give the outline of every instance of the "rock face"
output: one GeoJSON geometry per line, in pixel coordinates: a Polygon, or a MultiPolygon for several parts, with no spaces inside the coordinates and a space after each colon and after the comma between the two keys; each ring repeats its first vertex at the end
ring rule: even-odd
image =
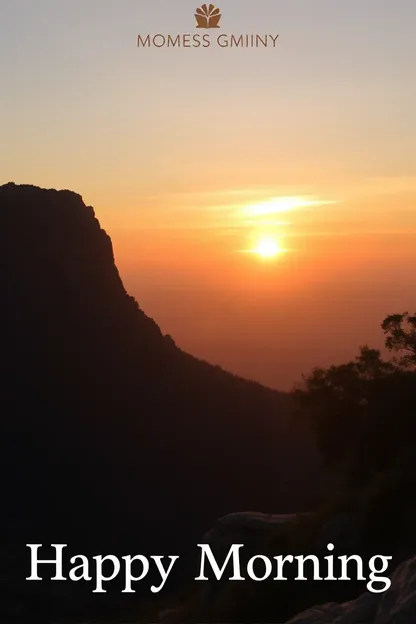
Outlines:
{"type": "MultiPolygon", "coordinates": [[[[271,578],[262,583],[247,581],[247,563],[251,557],[261,554],[270,560],[277,554],[285,556],[292,553],[316,555],[322,563],[328,552],[326,546],[329,542],[336,543],[338,554],[360,553],[365,561],[377,551],[366,551],[367,522],[362,511],[335,513],[331,519],[323,520],[319,514],[308,513],[298,514],[266,514],[251,512],[229,514],[219,519],[199,542],[209,545],[216,560],[220,565],[225,561],[233,544],[243,545],[240,554],[240,567],[244,582],[236,583],[229,582],[232,571],[230,566],[221,579],[211,578],[196,588],[188,600],[176,609],[161,615],[160,620],[163,624],[190,624],[194,622],[284,622],[291,624],[412,624],[416,621],[416,557],[399,564],[400,559],[393,557],[392,565],[386,573],[376,572],[376,578],[367,575],[367,581],[376,582],[375,590],[385,586],[386,577],[391,579],[391,587],[383,593],[366,591],[366,581],[362,582],[352,580],[320,583],[311,579],[301,584],[290,566],[283,571],[287,579],[282,583],[274,583],[271,578]],[[383,585],[376,583],[378,576],[383,585]]],[[[397,541],[401,541],[402,535],[398,534],[397,541]]]]}
{"type": "MultiPolygon", "coordinates": [[[[248,560],[253,556],[270,551],[270,545],[280,539],[285,540],[288,528],[293,527],[299,519],[298,514],[266,514],[254,512],[241,512],[229,514],[220,518],[208,532],[198,542],[202,544],[208,544],[217,562],[221,566],[225,560],[233,544],[244,544],[241,554],[241,565],[244,570],[248,560]]],[[[163,624],[176,624],[200,621],[225,622],[234,622],[239,621],[239,609],[244,610],[248,592],[252,592],[253,588],[246,583],[230,583],[228,573],[220,580],[211,577],[209,581],[196,585],[192,600],[191,612],[179,611],[165,614],[161,618],[163,624]]],[[[253,601],[260,601],[259,597],[254,595],[253,601]]]]}
{"type": "Polygon", "coordinates": [[[368,624],[372,623],[376,613],[379,599],[377,595],[369,593],[365,593],[356,600],[342,604],[334,603],[330,603],[318,607],[314,607],[299,615],[291,619],[287,624],[368,624]]]}
{"type": "Polygon", "coordinates": [[[237,513],[228,514],[217,521],[212,529],[206,533],[202,539],[202,543],[209,544],[213,552],[219,559],[226,556],[232,544],[241,543],[248,547],[255,554],[262,552],[262,547],[268,543],[270,539],[276,539],[276,535],[285,530],[289,525],[293,525],[298,520],[298,514],[266,514],[254,512],[239,512],[237,513]]]}
{"type": "Polygon", "coordinates": [[[339,617],[343,615],[348,607],[348,603],[346,604],[329,603],[318,607],[314,607],[299,615],[291,619],[288,624],[334,624],[339,617]]]}
{"type": "Polygon", "coordinates": [[[401,564],[396,570],[391,580],[391,586],[384,594],[375,594],[367,592],[354,601],[342,604],[333,603],[313,608],[291,619],[287,624],[414,624],[416,620],[416,557],[401,564]]]}
{"type": "Polygon", "coordinates": [[[377,615],[374,624],[413,624],[416,620],[416,557],[401,564],[393,575],[391,587],[381,598],[378,606],[377,615]]]}
{"type": "MultiPolygon", "coordinates": [[[[127,295],[115,265],[111,242],[93,213],[77,193],[10,184],[0,187],[0,283],[2,303],[0,338],[2,344],[0,457],[4,484],[2,488],[1,553],[28,543],[72,543],[76,551],[87,546],[99,552],[122,549],[123,553],[149,551],[176,552],[186,545],[191,547],[216,518],[232,511],[249,507],[285,513],[307,505],[307,497],[319,488],[320,471],[314,446],[290,422],[288,397],[239,378],[182,352],[141,309],[133,297],[127,295]]],[[[26,575],[19,569],[19,579],[26,575]]]]}

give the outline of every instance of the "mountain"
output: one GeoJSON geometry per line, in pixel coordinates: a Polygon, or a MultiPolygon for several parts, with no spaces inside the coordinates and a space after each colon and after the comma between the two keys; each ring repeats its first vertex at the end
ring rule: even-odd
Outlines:
{"type": "Polygon", "coordinates": [[[303,509],[319,488],[319,464],[312,443],[292,420],[288,396],[242,379],[184,353],[143,311],[125,289],[114,261],[111,239],[100,226],[92,208],[85,205],[80,195],[67,190],[58,191],[11,183],[0,187],[0,277],[2,317],[0,335],[2,348],[0,453],[2,476],[2,508],[0,554],[30,543],[70,543],[80,552],[82,544],[105,553],[117,548],[133,554],[146,551],[173,553],[195,543],[217,517],[233,511],[253,509],[280,513],[303,509]]]}

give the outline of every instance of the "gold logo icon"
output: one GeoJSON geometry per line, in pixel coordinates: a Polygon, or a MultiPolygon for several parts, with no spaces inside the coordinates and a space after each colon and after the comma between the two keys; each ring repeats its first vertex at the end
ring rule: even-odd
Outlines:
{"type": "Polygon", "coordinates": [[[195,16],[197,24],[197,28],[203,28],[208,29],[215,28],[219,28],[219,22],[221,18],[220,9],[211,4],[208,7],[207,4],[203,4],[201,8],[197,8],[196,11],[195,16]]]}

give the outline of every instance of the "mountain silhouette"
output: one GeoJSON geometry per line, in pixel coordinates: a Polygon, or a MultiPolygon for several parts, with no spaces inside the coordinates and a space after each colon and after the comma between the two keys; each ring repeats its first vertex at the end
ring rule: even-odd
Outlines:
{"type": "Polygon", "coordinates": [[[0,453],[2,476],[2,509],[0,554],[29,543],[68,543],[80,552],[85,544],[104,553],[122,547],[125,553],[145,552],[172,553],[196,542],[217,517],[233,511],[255,509],[267,512],[299,511],[319,486],[319,467],[313,445],[291,421],[288,396],[242,379],[182,352],[170,336],[166,337],[125,290],[114,261],[111,241],[79,194],[66,190],[57,191],[10,183],[0,187],[0,270],[2,310],[1,337],[2,352],[0,453]]]}

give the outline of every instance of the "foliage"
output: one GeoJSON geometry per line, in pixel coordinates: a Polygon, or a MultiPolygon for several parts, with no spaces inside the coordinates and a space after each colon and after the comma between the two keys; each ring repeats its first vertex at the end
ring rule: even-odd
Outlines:
{"type": "Polygon", "coordinates": [[[416,421],[414,417],[416,404],[416,317],[405,314],[388,316],[382,323],[382,328],[386,336],[385,343],[387,349],[398,353],[399,357],[388,360],[382,359],[380,351],[365,346],[360,348],[359,354],[353,361],[324,369],[316,368],[293,393],[301,408],[301,412],[313,431],[322,454],[328,466],[353,481],[362,480],[391,469],[399,462],[407,462],[413,459],[412,441],[416,432],[416,421]]]}
{"type": "Polygon", "coordinates": [[[400,314],[390,315],[382,322],[382,328],[386,336],[386,347],[391,351],[396,351],[402,353],[398,361],[401,366],[408,367],[416,365],[416,315],[411,316],[408,312],[400,314]]]}

